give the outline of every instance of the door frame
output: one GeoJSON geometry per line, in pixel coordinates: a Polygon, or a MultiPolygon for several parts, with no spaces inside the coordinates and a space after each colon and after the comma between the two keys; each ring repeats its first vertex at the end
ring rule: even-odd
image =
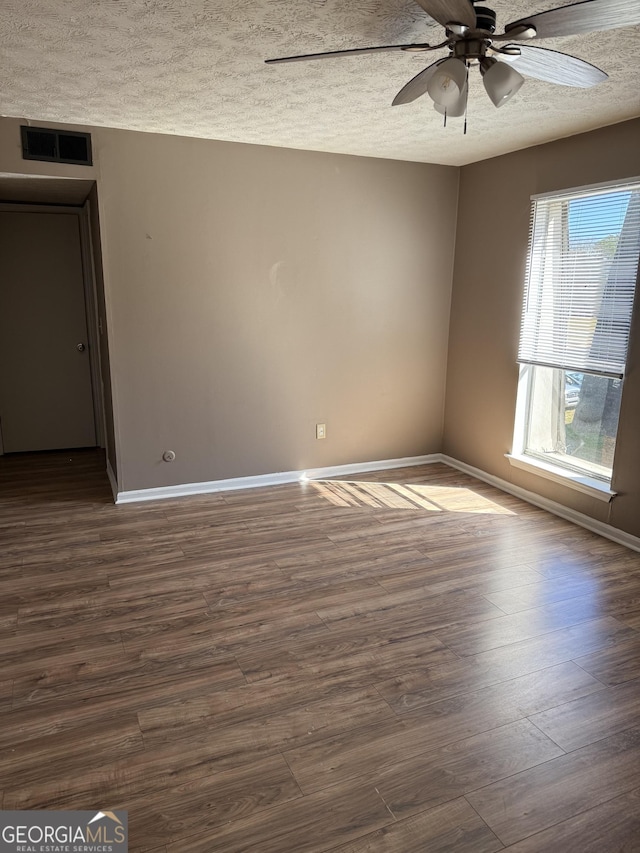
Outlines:
{"type": "MultiPolygon", "coordinates": [[[[104,396],[101,374],[101,362],[99,342],[99,321],[95,269],[95,257],[92,244],[89,217],[89,207],[87,201],[81,206],[64,205],[0,202],[0,212],[19,213],[39,213],[73,215],[77,217],[80,246],[86,322],[87,329],[91,383],[96,439],[96,447],[105,448],[106,442],[106,430],[104,396]]],[[[1,425],[0,426],[0,456],[4,455],[1,425]]]]}

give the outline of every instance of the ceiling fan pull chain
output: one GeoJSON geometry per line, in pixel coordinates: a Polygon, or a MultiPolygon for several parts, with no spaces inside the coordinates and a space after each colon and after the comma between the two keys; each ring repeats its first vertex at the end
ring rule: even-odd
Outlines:
{"type": "Polygon", "coordinates": [[[469,87],[468,83],[469,79],[469,66],[467,62],[465,62],[467,75],[466,82],[465,106],[463,135],[466,135],[467,131],[467,123],[468,101],[468,93],[469,87]]]}

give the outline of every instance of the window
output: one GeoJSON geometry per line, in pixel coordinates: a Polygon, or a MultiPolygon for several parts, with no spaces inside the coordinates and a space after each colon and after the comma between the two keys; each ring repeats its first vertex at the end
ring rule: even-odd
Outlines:
{"type": "Polygon", "coordinates": [[[528,461],[538,467],[580,482],[603,487],[611,481],[616,437],[640,249],[640,183],[628,183],[533,198],[519,354],[520,374],[512,461],[528,461]]]}

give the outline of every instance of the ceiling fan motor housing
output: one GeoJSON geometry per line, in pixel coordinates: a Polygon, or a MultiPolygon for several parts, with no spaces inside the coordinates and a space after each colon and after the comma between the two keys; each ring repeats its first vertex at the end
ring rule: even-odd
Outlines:
{"type": "Polygon", "coordinates": [[[496,26],[496,13],[491,8],[480,6],[475,6],[474,9],[476,13],[476,29],[483,30],[491,33],[495,32],[496,26]]]}
{"type": "Polygon", "coordinates": [[[458,41],[453,44],[451,48],[453,56],[472,65],[475,61],[479,61],[485,57],[489,43],[484,38],[466,38],[458,41]]]}

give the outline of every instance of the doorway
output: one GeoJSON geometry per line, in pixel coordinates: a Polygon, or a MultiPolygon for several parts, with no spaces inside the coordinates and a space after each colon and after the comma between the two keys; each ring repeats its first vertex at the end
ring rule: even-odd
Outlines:
{"type": "Polygon", "coordinates": [[[14,211],[0,210],[0,428],[4,453],[87,447],[96,446],[97,442],[79,217],[77,212],[34,212],[22,209],[14,211]]]}

